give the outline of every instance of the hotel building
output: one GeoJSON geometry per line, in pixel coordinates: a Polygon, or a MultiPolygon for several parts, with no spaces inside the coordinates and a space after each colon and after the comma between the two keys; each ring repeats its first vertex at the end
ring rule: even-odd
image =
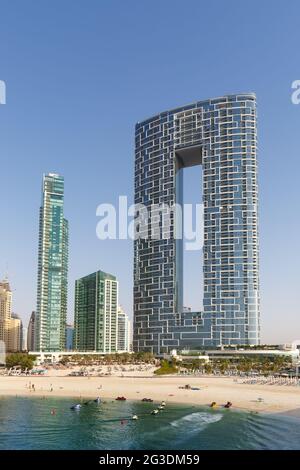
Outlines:
{"type": "MultiPolygon", "coordinates": [[[[183,311],[183,240],[178,236],[181,220],[175,212],[171,218],[170,237],[164,237],[163,217],[160,221],[161,238],[144,237],[142,231],[134,243],[134,350],[161,354],[177,348],[214,347],[229,344],[259,344],[260,336],[258,253],[258,217],[256,98],[254,94],[246,93],[199,101],[158,114],[137,124],[135,135],[135,204],[141,204],[150,209],[153,204],[172,207],[176,204],[183,206],[183,172],[186,167],[202,164],[202,180],[204,215],[203,277],[203,311],[195,312],[183,311]]],[[[151,233],[151,222],[147,234],[151,233]]]]}

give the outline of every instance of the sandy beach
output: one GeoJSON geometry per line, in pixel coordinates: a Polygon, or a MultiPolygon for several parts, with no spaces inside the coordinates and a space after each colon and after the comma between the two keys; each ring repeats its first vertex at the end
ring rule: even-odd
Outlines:
{"type": "Polygon", "coordinates": [[[49,371],[47,376],[28,377],[0,376],[0,396],[49,396],[83,398],[94,398],[98,396],[105,398],[115,398],[120,395],[133,400],[140,400],[145,397],[152,398],[155,402],[164,400],[168,402],[208,406],[212,401],[216,401],[220,406],[230,400],[233,404],[233,408],[252,411],[278,413],[300,417],[300,388],[292,386],[246,384],[242,383],[242,379],[236,379],[229,377],[213,377],[205,376],[199,377],[187,376],[153,376],[151,371],[130,376],[119,376],[115,375],[100,377],[70,377],[63,371],[49,371]],[[180,388],[188,384],[201,390],[187,390],[180,388]],[[34,391],[29,388],[30,383],[36,387],[34,391]]]}

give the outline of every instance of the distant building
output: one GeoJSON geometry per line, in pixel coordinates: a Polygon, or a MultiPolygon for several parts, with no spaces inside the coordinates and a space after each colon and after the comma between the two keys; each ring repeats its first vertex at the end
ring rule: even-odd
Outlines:
{"type": "Polygon", "coordinates": [[[28,337],[28,328],[26,328],[23,324],[22,331],[22,343],[21,347],[22,351],[28,351],[27,339],[28,337]]]}
{"type": "Polygon", "coordinates": [[[40,351],[59,351],[65,349],[65,333],[67,309],[67,283],[68,261],[68,223],[64,216],[64,178],[59,175],[51,173],[43,176],[42,193],[42,201],[40,209],[39,230],[38,278],[37,298],[35,350],[40,351]]]}
{"type": "Polygon", "coordinates": [[[73,346],[74,330],[74,326],[72,325],[68,325],[67,323],[66,328],[66,351],[70,351],[73,350],[73,346]]]}
{"type": "Polygon", "coordinates": [[[291,348],[294,350],[298,349],[299,351],[300,349],[300,340],[294,340],[292,343],[291,348]]]}
{"type": "Polygon", "coordinates": [[[35,349],[35,338],[36,312],[34,311],[32,311],[28,325],[27,334],[27,347],[28,351],[34,351],[35,349]]]}
{"type": "Polygon", "coordinates": [[[6,279],[0,282],[0,341],[4,342],[6,346],[6,350],[8,347],[8,338],[11,318],[12,294],[9,283],[10,282],[6,279]]]}
{"type": "Polygon", "coordinates": [[[291,350],[300,349],[300,340],[295,340],[291,342],[279,345],[279,348],[282,349],[289,349],[291,350]]]}
{"type": "Polygon", "coordinates": [[[22,350],[22,322],[20,318],[17,314],[13,313],[12,312],[11,316],[9,328],[8,340],[7,349],[8,352],[18,352],[22,350]]]}
{"type": "Polygon", "coordinates": [[[117,320],[118,298],[118,282],[115,276],[106,273],[101,271],[97,271],[76,281],[75,288],[75,320],[74,343],[74,349],[82,351],[96,351],[102,353],[117,353],[117,320]]]}
{"type": "Polygon", "coordinates": [[[118,337],[117,346],[118,352],[130,352],[131,336],[131,326],[129,318],[127,314],[123,311],[121,307],[119,307],[118,312],[118,337]]]}

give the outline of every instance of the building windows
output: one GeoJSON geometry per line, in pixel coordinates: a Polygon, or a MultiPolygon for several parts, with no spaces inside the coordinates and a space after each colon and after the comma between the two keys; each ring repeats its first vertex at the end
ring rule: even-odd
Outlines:
{"type": "Polygon", "coordinates": [[[250,286],[255,285],[258,290],[258,245],[256,208],[257,201],[256,128],[256,105],[255,94],[226,96],[220,99],[198,102],[159,115],[136,125],[135,201],[145,204],[163,204],[183,203],[177,192],[177,173],[174,169],[177,151],[184,158],[185,149],[192,148],[199,152],[199,164],[203,164],[204,244],[204,312],[199,316],[182,315],[182,285],[179,247],[173,237],[176,220],[172,219],[171,236],[169,240],[135,240],[134,311],[134,349],[160,353],[167,345],[161,339],[163,335],[169,335],[171,347],[218,345],[224,343],[255,344],[259,343],[259,296],[252,297],[250,286]],[[246,307],[251,300],[257,321],[249,326],[246,307]],[[245,320],[238,329],[234,322],[233,312],[239,312],[245,320]],[[187,327],[194,328],[195,334],[187,338],[184,332],[187,327]],[[169,283],[168,295],[159,289],[169,283]],[[229,327],[230,333],[223,335],[223,326],[229,327]],[[219,318],[221,322],[212,328],[213,321],[219,318]],[[141,328],[146,317],[148,328],[141,328]],[[148,300],[141,304],[142,297],[148,300]],[[155,253],[164,254],[160,258],[155,253]],[[242,297],[246,302],[239,302],[242,297]]]}

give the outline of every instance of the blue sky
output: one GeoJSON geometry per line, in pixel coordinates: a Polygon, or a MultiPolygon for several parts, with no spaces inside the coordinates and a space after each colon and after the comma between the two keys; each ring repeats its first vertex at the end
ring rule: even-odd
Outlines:
{"type": "MultiPolygon", "coordinates": [[[[247,5],[239,1],[201,1],[153,0],[149,2],[138,0],[41,1],[1,0],[0,5],[0,80],[5,80],[7,87],[7,104],[0,107],[0,194],[1,200],[0,277],[8,271],[14,293],[13,309],[26,321],[36,302],[38,215],[42,174],[51,170],[65,175],[65,212],[70,224],[70,275],[69,318],[73,318],[73,287],[75,279],[99,269],[116,274],[120,281],[120,302],[131,315],[132,309],[132,247],[130,241],[99,241],[96,236],[96,206],[103,202],[116,203],[119,193],[133,197],[134,122],[160,111],[200,99],[245,91],[256,91],[258,100],[259,124],[259,152],[262,340],[268,342],[284,342],[300,337],[299,276],[299,170],[300,107],[291,103],[291,82],[300,78],[298,45],[300,40],[299,20],[300,4],[295,1],[275,3],[254,1],[247,5]]],[[[186,304],[196,307],[200,306],[199,291],[201,254],[188,253],[186,257],[186,304]]],[[[185,193],[187,203],[200,199],[199,181],[200,173],[197,169],[189,173],[189,186],[185,193]]]]}

